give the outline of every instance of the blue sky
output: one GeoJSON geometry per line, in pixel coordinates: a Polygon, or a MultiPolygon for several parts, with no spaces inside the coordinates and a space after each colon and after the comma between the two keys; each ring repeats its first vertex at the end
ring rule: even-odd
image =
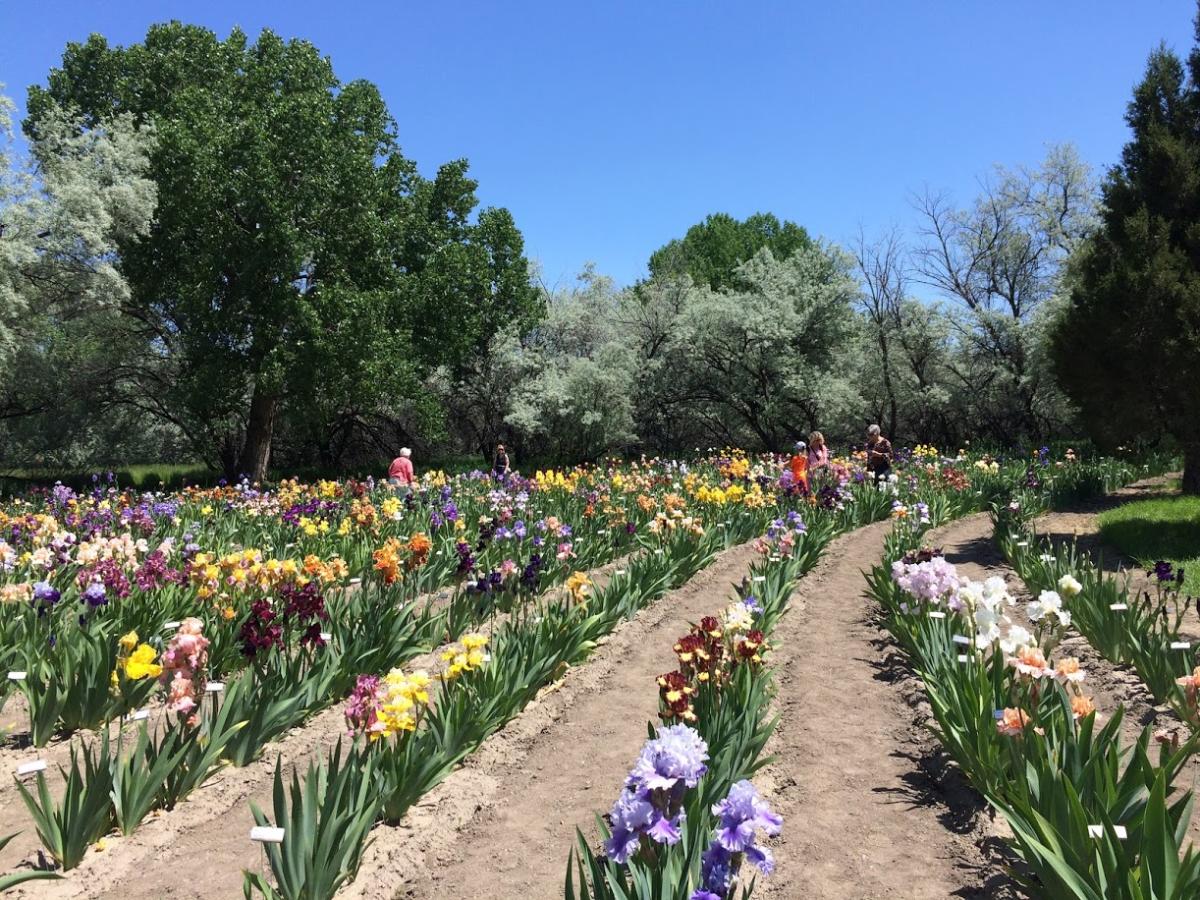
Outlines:
{"type": "Polygon", "coordinates": [[[483,203],[510,207],[549,283],[566,282],[588,260],[624,284],[641,277],[650,252],[711,212],[774,212],[836,242],[915,220],[908,197],[928,184],[965,201],[993,164],[1036,164],[1048,143],[1071,141],[1098,168],[1114,162],[1127,135],[1122,113],[1149,51],[1162,40],[1184,55],[1190,49],[1195,5],[1191,0],[976,0],[846,0],[830,3],[715,0],[641,0],[637,2],[381,2],[110,0],[49,0],[40,4],[3,0],[0,4],[0,80],[22,107],[27,84],[43,81],[68,41],[99,31],[118,44],[137,41],[151,22],[175,18],[207,25],[223,36],[236,24],[254,35],[263,27],[310,40],[331,57],[341,79],[368,78],[379,85],[399,125],[402,148],[429,175],[448,158],[469,157],[483,203]]]}

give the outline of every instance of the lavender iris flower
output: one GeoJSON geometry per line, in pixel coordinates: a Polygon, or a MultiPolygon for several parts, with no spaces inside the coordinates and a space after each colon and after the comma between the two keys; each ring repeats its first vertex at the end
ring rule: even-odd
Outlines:
{"type": "Polygon", "coordinates": [[[91,582],[83,592],[83,600],[87,602],[93,608],[101,606],[107,603],[107,592],[104,584],[100,582],[91,582]]]}
{"type": "Polygon", "coordinates": [[[613,861],[624,865],[640,846],[642,836],[657,843],[672,844],[679,842],[685,817],[681,803],[685,789],[695,787],[707,769],[707,746],[696,730],[681,724],[657,728],[657,737],[646,742],[610,815],[613,825],[612,836],[606,843],[606,851],[613,861]]]}

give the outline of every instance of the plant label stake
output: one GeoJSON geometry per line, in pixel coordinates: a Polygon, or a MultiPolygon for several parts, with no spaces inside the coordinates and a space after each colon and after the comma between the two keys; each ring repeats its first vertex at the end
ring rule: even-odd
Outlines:
{"type": "Polygon", "coordinates": [[[934,610],[928,612],[928,617],[934,619],[946,619],[946,613],[942,611],[938,611],[934,610]]]}
{"type": "Polygon", "coordinates": [[[968,655],[964,654],[959,654],[957,657],[957,661],[960,663],[968,663],[970,659],[968,655]]]}
{"type": "Polygon", "coordinates": [[[1109,606],[1110,610],[1115,611],[1124,611],[1128,610],[1128,605],[1125,603],[1114,603],[1109,606]]]}
{"type": "Polygon", "coordinates": [[[149,717],[150,713],[149,709],[144,708],[135,711],[130,716],[131,721],[145,720],[149,717]]]}
{"type": "Polygon", "coordinates": [[[329,643],[332,639],[332,634],[328,632],[321,632],[319,636],[322,642],[329,643]]]}
{"type": "Polygon", "coordinates": [[[627,570],[623,569],[617,569],[614,573],[615,576],[622,576],[627,574],[627,570]]]}
{"type": "Polygon", "coordinates": [[[7,676],[9,681],[17,682],[26,680],[27,676],[27,671],[10,671],[7,676]]]}
{"type": "Polygon", "coordinates": [[[1187,650],[1191,648],[1191,643],[1184,641],[1177,641],[1170,644],[1170,649],[1175,650],[1187,650]]]}
{"type": "Polygon", "coordinates": [[[952,641],[956,644],[966,646],[972,645],[972,640],[968,637],[963,635],[952,635],[952,641]]]}
{"type": "Polygon", "coordinates": [[[765,576],[759,575],[757,576],[753,576],[752,581],[758,583],[765,582],[766,579],[765,576]]]}
{"type": "Polygon", "coordinates": [[[171,621],[166,623],[162,626],[162,630],[170,630],[179,628],[182,622],[176,621],[171,621]]]}
{"type": "Polygon", "coordinates": [[[264,878],[270,883],[271,875],[264,846],[268,843],[282,844],[286,830],[282,827],[256,826],[250,829],[250,840],[260,845],[260,862],[264,878]]]}
{"type": "Polygon", "coordinates": [[[215,694],[223,692],[225,686],[223,682],[215,681],[208,681],[205,686],[205,692],[215,694]]]}
{"type": "Polygon", "coordinates": [[[47,770],[47,764],[45,760],[40,759],[18,765],[16,772],[18,777],[26,776],[47,770]]]}

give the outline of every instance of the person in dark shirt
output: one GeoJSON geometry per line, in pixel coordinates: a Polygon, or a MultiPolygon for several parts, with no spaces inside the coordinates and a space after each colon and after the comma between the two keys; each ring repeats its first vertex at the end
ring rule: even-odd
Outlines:
{"type": "Polygon", "coordinates": [[[493,477],[498,481],[505,482],[510,472],[510,464],[508,455],[504,444],[498,444],[495,453],[492,470],[493,477]]]}
{"type": "Polygon", "coordinates": [[[882,436],[880,426],[873,424],[867,428],[867,442],[866,446],[868,471],[873,477],[876,483],[885,481],[890,473],[893,452],[891,443],[886,437],[882,436]]]}

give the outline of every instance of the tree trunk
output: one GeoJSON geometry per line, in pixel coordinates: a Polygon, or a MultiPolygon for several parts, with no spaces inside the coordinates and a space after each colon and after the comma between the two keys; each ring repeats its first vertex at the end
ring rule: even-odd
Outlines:
{"type": "Polygon", "coordinates": [[[240,474],[248,475],[252,482],[262,482],[266,479],[270,456],[273,431],[279,400],[276,393],[256,384],[255,390],[252,397],[244,444],[239,465],[240,474]]]}
{"type": "Polygon", "coordinates": [[[1184,444],[1184,469],[1182,483],[1182,490],[1184,494],[1195,495],[1200,495],[1200,443],[1184,444]]]}

